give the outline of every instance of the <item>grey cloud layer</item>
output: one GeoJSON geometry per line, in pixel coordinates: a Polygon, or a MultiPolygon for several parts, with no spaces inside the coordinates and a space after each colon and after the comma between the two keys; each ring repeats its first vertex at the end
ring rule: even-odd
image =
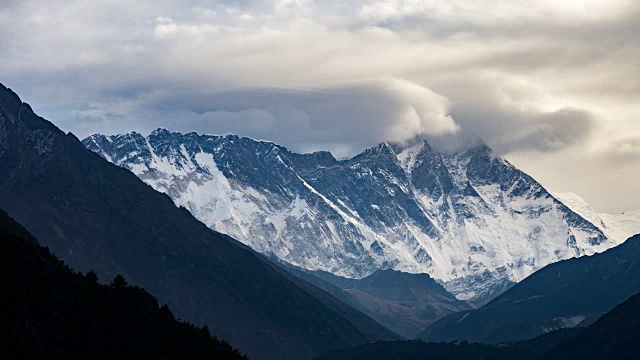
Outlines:
{"type": "MultiPolygon", "coordinates": [[[[417,134],[455,133],[459,140],[480,137],[503,155],[519,159],[532,151],[562,164],[588,155],[615,175],[620,168],[626,175],[638,152],[633,139],[640,138],[640,68],[636,65],[640,54],[640,3],[633,1],[483,1],[314,1],[310,0],[180,1],[60,1],[2,1],[0,23],[0,80],[40,108],[40,112],[81,137],[93,132],[149,131],[161,125],[177,130],[216,133],[232,132],[276,141],[299,151],[328,149],[345,156],[382,140],[402,141],[417,134]]],[[[620,193],[612,206],[598,199],[596,206],[612,210],[635,207],[620,193]]],[[[581,194],[587,198],[600,191],[595,183],[581,194]]],[[[538,175],[545,179],[544,170],[532,165],[538,175]]],[[[528,158],[541,163],[539,155],[528,158]]],[[[551,187],[558,182],[549,176],[551,187]]]]}
{"type": "MultiPolygon", "coordinates": [[[[434,135],[459,132],[459,127],[449,115],[450,105],[447,99],[427,89],[405,81],[388,79],[312,89],[244,88],[209,91],[164,91],[148,93],[142,96],[136,106],[145,109],[154,109],[153,121],[138,123],[138,129],[149,132],[153,127],[163,126],[182,131],[195,131],[203,133],[235,133],[285,144],[298,151],[331,150],[338,156],[347,156],[383,140],[401,142],[412,138],[419,134],[434,135]]],[[[87,122],[93,122],[93,131],[109,131],[116,127],[122,127],[123,131],[129,124],[124,115],[100,113],[94,109],[88,109],[82,114],[87,122]],[[101,123],[95,116],[113,117],[109,123],[101,123]]]]}

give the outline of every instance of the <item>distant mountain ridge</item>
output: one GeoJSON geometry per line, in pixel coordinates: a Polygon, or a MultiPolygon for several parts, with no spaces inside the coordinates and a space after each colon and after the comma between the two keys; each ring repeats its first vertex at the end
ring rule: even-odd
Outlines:
{"type": "Polygon", "coordinates": [[[169,195],[176,203],[186,208],[209,227],[231,235],[260,252],[274,255],[292,264],[311,270],[321,270],[348,277],[362,278],[380,269],[392,269],[413,273],[428,273],[459,298],[482,304],[543,266],[563,259],[600,252],[617,244],[599,229],[553,197],[536,181],[493,153],[488,147],[482,144],[454,153],[439,152],[423,139],[418,139],[406,145],[382,143],[350,159],[337,160],[328,152],[297,154],[273,143],[235,136],[184,134],[158,129],[146,137],[136,132],[115,136],[93,135],[82,141],[86,146],[111,162],[130,170],[154,188],[169,195]]]}

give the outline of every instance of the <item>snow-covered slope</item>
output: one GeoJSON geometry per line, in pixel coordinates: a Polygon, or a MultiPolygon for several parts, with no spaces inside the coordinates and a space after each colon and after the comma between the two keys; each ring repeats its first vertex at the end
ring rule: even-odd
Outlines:
{"type": "Polygon", "coordinates": [[[435,151],[426,141],[418,139],[408,146],[383,143],[347,160],[337,160],[328,152],[297,154],[275,144],[232,135],[218,136],[172,133],[159,128],[147,137],[134,133],[112,136],[94,135],[84,140],[85,145],[113,163],[129,169],[157,190],[164,192],[210,227],[239,239],[258,251],[272,254],[290,263],[312,270],[323,270],[347,277],[363,277],[379,269],[391,268],[412,273],[428,273],[459,298],[481,303],[545,265],[559,260],[601,251],[615,245],[598,228],[575,213],[553,197],[537,182],[502,159],[495,157],[489,148],[483,145],[452,154],[435,151]]]}
{"type": "Polygon", "coordinates": [[[596,213],[587,202],[577,195],[573,193],[552,193],[555,197],[566,205],[572,210],[599,228],[603,233],[617,244],[620,244],[633,235],[640,233],[640,210],[629,211],[619,214],[596,213]]]}

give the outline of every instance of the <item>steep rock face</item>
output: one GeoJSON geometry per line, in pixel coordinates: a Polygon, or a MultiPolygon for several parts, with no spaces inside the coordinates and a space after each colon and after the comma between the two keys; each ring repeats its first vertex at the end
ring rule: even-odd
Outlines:
{"type": "Polygon", "coordinates": [[[257,250],[310,270],[322,270],[343,276],[361,278],[383,268],[415,273],[428,273],[458,298],[482,304],[541,267],[563,259],[600,252],[614,245],[599,229],[554,198],[536,181],[493,153],[486,145],[480,145],[454,153],[438,152],[424,139],[417,139],[408,145],[382,143],[350,159],[337,160],[328,152],[297,154],[275,144],[232,135],[221,136],[175,133],[160,128],[147,137],[134,133],[112,136],[94,135],[82,141],[86,146],[108,160],[130,170],[154,188],[169,195],[175,203],[184,206],[211,228],[229,234],[257,250]]]}
{"type": "MultiPolygon", "coordinates": [[[[383,339],[393,339],[397,336],[366,316],[280,269],[240,242],[210,229],[192,216],[187,210],[177,207],[169,197],[154,190],[130,172],[112,164],[88,150],[71,134],[65,134],[48,121],[38,116],[10,90],[0,84],[0,178],[0,207],[21,224],[60,259],[77,271],[95,270],[103,280],[122,273],[132,284],[142,286],[164,303],[181,319],[208,325],[212,332],[229,341],[254,359],[300,359],[311,358],[321,352],[383,339]]],[[[132,141],[131,150],[139,145],[132,141]]]]}

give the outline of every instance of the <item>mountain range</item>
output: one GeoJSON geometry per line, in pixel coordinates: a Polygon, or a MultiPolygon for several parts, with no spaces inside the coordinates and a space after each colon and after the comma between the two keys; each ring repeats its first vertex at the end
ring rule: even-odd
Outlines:
{"type": "Polygon", "coordinates": [[[619,244],[621,238],[610,236],[557,199],[535,180],[496,155],[485,145],[480,143],[454,152],[435,149],[427,140],[419,138],[405,144],[382,143],[351,158],[339,160],[326,151],[300,155],[274,143],[230,135],[184,134],[158,129],[146,137],[136,132],[114,136],[94,135],[82,140],[85,146],[116,165],[126,168],[157,190],[165,193],[212,229],[228,234],[261,253],[272,255],[307,270],[324,271],[349,278],[363,278],[381,269],[393,269],[404,272],[429,274],[459,299],[482,305],[545,265],[569,258],[597,253],[619,244]]]}
{"type": "MultiPolygon", "coordinates": [[[[640,213],[599,214],[575,194],[553,194],[480,142],[456,151],[438,149],[421,137],[404,144],[382,143],[348,159],[336,159],[328,152],[298,154],[276,144],[230,135],[222,136],[174,133],[160,128],[146,137],[136,133],[110,136],[94,135],[82,141],[35,114],[15,93],[0,84],[0,205],[17,223],[0,210],[1,255],[7,259],[0,281],[6,303],[21,347],[33,351],[54,347],[75,355],[70,335],[86,326],[109,335],[119,328],[110,312],[135,318],[146,313],[128,337],[129,345],[103,352],[114,358],[125,356],[120,350],[134,347],[141,358],[158,351],[200,354],[223,349],[230,358],[241,355],[216,337],[223,339],[255,359],[309,359],[322,354],[350,356],[363,349],[363,354],[430,354],[436,358],[566,358],[579,353],[587,357],[607,353],[600,344],[586,351],[585,343],[607,335],[606,348],[635,353],[622,329],[638,329],[636,297],[613,309],[640,289],[640,235],[626,238],[640,229],[640,213]],[[190,350],[149,347],[145,336],[167,337],[166,331],[177,331],[175,347],[196,343],[190,350]],[[157,332],[140,330],[150,318],[160,324],[157,332]],[[448,341],[440,344],[394,341],[418,337],[427,341],[448,341]],[[86,323],[86,312],[99,311],[94,324],[86,323]],[[45,316],[28,319],[22,315],[38,310],[45,316]],[[55,336],[56,325],[64,328],[57,340],[43,340],[55,336]],[[96,283],[98,279],[114,279],[110,285],[96,283]],[[500,346],[470,344],[466,341],[496,344],[500,346]],[[36,281],[22,290],[19,283],[36,281]]],[[[86,332],[88,344],[97,341],[86,332]]],[[[102,349],[106,340],[95,342],[102,349]]]]}

